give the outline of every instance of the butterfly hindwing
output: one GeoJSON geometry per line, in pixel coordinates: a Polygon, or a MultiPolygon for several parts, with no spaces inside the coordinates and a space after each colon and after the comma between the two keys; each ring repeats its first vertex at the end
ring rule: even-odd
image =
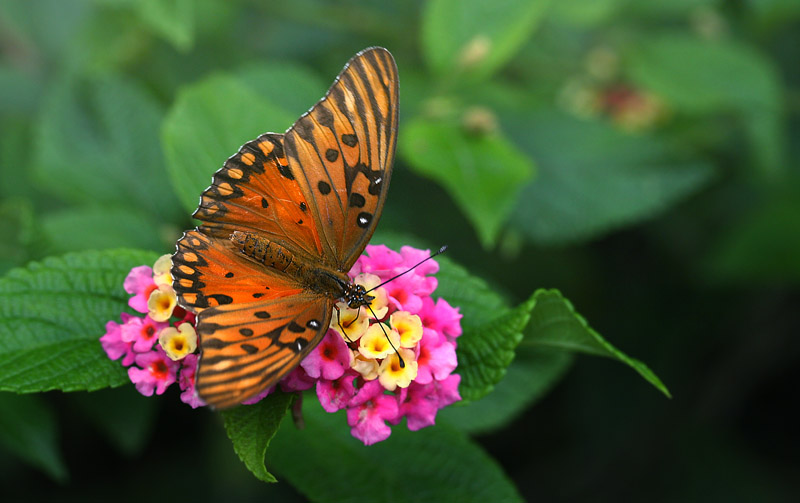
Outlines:
{"type": "Polygon", "coordinates": [[[215,173],[212,184],[201,196],[200,204],[193,216],[204,222],[200,229],[211,235],[226,237],[234,230],[256,232],[268,239],[277,242],[309,257],[320,257],[322,249],[315,222],[309,213],[308,203],[288,165],[283,146],[283,134],[267,133],[254,140],[245,143],[236,154],[228,159],[222,168],[215,173]]]}
{"type": "Polygon", "coordinates": [[[322,257],[325,264],[345,273],[351,268],[371,237],[381,213],[388,188],[395,149],[398,114],[398,82],[396,65],[390,53],[383,48],[371,48],[356,54],[340,74],[324,98],[290,128],[284,136],[284,149],[292,172],[310,205],[323,248],[322,257]]]}
{"type": "Polygon", "coordinates": [[[298,294],[260,303],[222,305],[204,310],[199,314],[197,326],[202,350],[197,373],[196,388],[201,397],[209,404],[222,408],[236,405],[274,384],[301,361],[319,342],[327,330],[333,305],[333,299],[307,294],[298,294]]]}

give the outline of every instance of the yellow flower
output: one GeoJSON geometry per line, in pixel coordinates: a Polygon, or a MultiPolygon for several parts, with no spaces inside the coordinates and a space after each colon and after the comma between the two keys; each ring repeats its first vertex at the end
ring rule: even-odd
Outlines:
{"type": "Polygon", "coordinates": [[[171,255],[165,254],[158,258],[153,267],[153,275],[154,283],[159,286],[162,285],[172,285],[171,267],[172,267],[171,255]]]}
{"type": "Polygon", "coordinates": [[[365,334],[360,338],[358,351],[364,356],[368,358],[375,358],[377,359],[384,358],[394,351],[392,344],[396,347],[399,345],[399,336],[395,330],[388,330],[386,332],[391,340],[391,345],[379,323],[375,323],[369,327],[365,334]]]}
{"type": "Polygon", "coordinates": [[[357,351],[353,352],[354,357],[350,367],[359,372],[364,380],[369,381],[376,379],[378,375],[379,366],[378,362],[374,359],[363,356],[357,351]]]}
{"type": "Polygon", "coordinates": [[[406,311],[395,311],[390,318],[390,323],[393,329],[397,331],[400,336],[400,346],[406,348],[414,348],[421,339],[423,334],[423,329],[421,321],[418,315],[411,314],[406,311]]]}
{"type": "Polygon", "coordinates": [[[379,369],[379,380],[382,386],[389,391],[393,391],[398,387],[405,388],[409,386],[410,382],[416,378],[418,369],[418,364],[415,358],[414,352],[409,349],[401,348],[398,351],[404,362],[404,366],[401,367],[397,353],[393,353],[383,360],[379,369]]]}
{"type": "Polygon", "coordinates": [[[197,346],[197,336],[194,327],[189,323],[182,323],[178,328],[172,327],[164,328],[159,335],[159,343],[172,360],[180,360],[190,353],[194,352],[197,346]]]}
{"type": "Polygon", "coordinates": [[[388,311],[388,295],[385,289],[381,287],[374,290],[381,282],[381,279],[375,275],[367,273],[361,273],[354,278],[354,283],[363,286],[366,291],[370,291],[369,295],[374,297],[369,306],[373,311],[365,310],[371,315],[374,311],[375,319],[379,320],[384,318],[388,311]]]}
{"type": "Polygon", "coordinates": [[[177,304],[177,297],[172,287],[168,285],[162,284],[156,289],[152,291],[148,299],[149,316],[155,321],[163,322],[169,320],[173,311],[177,304]]]}
{"type": "Polygon", "coordinates": [[[359,339],[366,331],[369,325],[369,316],[359,309],[350,309],[344,302],[340,302],[336,304],[339,309],[338,313],[334,310],[329,326],[338,332],[346,342],[351,342],[359,339]]]}

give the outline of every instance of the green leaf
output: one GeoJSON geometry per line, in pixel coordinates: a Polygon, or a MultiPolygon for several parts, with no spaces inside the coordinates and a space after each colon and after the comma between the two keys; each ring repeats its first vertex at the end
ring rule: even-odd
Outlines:
{"type": "Polygon", "coordinates": [[[37,255],[41,244],[39,227],[34,215],[31,203],[25,199],[14,199],[0,201],[0,275],[13,267],[20,266],[37,255]]]}
{"type": "Polygon", "coordinates": [[[571,367],[574,358],[569,353],[518,347],[515,359],[507,369],[505,377],[495,386],[492,392],[480,399],[463,406],[456,405],[441,410],[437,416],[437,425],[441,420],[449,423],[473,435],[491,432],[502,428],[515,419],[545,395],[566,373],[571,367]]]}
{"type": "Polygon", "coordinates": [[[515,224],[529,239],[541,244],[560,244],[589,239],[625,225],[630,225],[663,211],[708,183],[714,174],[712,166],[704,162],[682,159],[666,144],[653,137],[627,135],[604,123],[579,120],[560,113],[542,112],[519,122],[512,130],[518,135],[517,140],[537,160],[540,175],[535,182],[524,189],[514,215],[515,224]]]}
{"type": "Polygon", "coordinates": [[[194,40],[194,9],[193,0],[139,0],[136,4],[137,11],[143,22],[178,49],[185,52],[192,47],[194,40]]]}
{"type": "Polygon", "coordinates": [[[42,470],[55,480],[62,482],[67,479],[67,471],[60,453],[58,445],[58,429],[56,420],[51,410],[41,398],[36,396],[22,396],[9,393],[0,393],[0,445],[17,455],[31,465],[42,470]]]}
{"type": "Polygon", "coordinates": [[[487,77],[510,59],[521,45],[531,36],[549,5],[548,0],[499,0],[492,2],[477,0],[430,0],[424,8],[422,20],[422,47],[429,67],[439,76],[445,78],[465,74],[476,79],[487,77]]]}
{"type": "Polygon", "coordinates": [[[163,125],[162,140],[173,185],[185,209],[192,212],[196,209],[201,192],[210,185],[213,173],[223,166],[224,161],[235,153],[241,145],[268,130],[282,131],[295,120],[281,108],[271,103],[256,93],[246,84],[230,76],[215,75],[181,90],[175,103],[168,113],[163,125]]]}
{"type": "Polygon", "coordinates": [[[587,28],[600,25],[617,14],[620,9],[626,6],[625,0],[573,0],[569,2],[554,2],[548,14],[548,21],[552,19],[560,23],[564,23],[587,28]]]}
{"type": "Polygon", "coordinates": [[[688,112],[703,113],[736,109],[763,110],[777,111],[779,107],[780,86],[776,71],[769,61],[748,46],[732,42],[710,42],[679,34],[644,38],[632,46],[629,58],[629,70],[631,78],[638,84],[657,94],[672,106],[688,112]]]}
{"type": "Polygon", "coordinates": [[[65,48],[71,44],[84,26],[87,18],[91,13],[91,0],[75,0],[70,3],[69,8],[64,8],[63,0],[39,0],[26,2],[0,2],[0,23],[3,27],[4,38],[15,46],[15,50],[23,54],[42,52],[50,59],[58,62],[58,58],[62,56],[65,48]],[[17,43],[23,47],[16,47],[17,43]]]}
{"type": "Polygon", "coordinates": [[[169,239],[162,239],[163,232],[159,232],[161,225],[147,214],[132,208],[121,207],[73,207],[61,211],[50,213],[42,217],[43,232],[50,243],[49,252],[54,254],[91,249],[101,249],[125,247],[157,250],[161,249],[165,251],[174,248],[174,241],[178,238],[177,231],[169,233],[169,239]]]}
{"type": "Polygon", "coordinates": [[[446,189],[471,221],[485,247],[493,245],[501,228],[513,209],[521,188],[532,177],[533,162],[498,133],[487,135],[470,135],[455,124],[417,120],[405,125],[400,140],[401,152],[417,173],[435,180],[446,189]]]}
{"type": "Polygon", "coordinates": [[[458,365],[456,372],[462,376],[459,391],[464,403],[478,400],[488,394],[505,375],[507,369],[514,357],[516,348],[523,336],[523,332],[536,302],[533,296],[515,308],[480,326],[474,327],[464,327],[463,333],[458,339],[457,353],[458,365]]]}
{"type": "Polygon", "coordinates": [[[703,260],[707,275],[717,282],[747,285],[792,284],[800,283],[800,227],[800,188],[796,185],[773,194],[742,217],[720,230],[710,254],[703,260]]]}
{"type": "MultiPolygon", "coordinates": [[[[65,59],[64,66],[83,75],[103,75],[115,72],[124,73],[143,59],[147,59],[147,66],[139,66],[140,69],[146,69],[153,61],[152,54],[147,52],[156,45],[152,34],[136,11],[136,2],[99,0],[93,0],[94,5],[100,2],[108,3],[110,8],[95,9],[66,53],[60,56],[65,59]]],[[[140,74],[136,76],[140,80],[148,80],[140,74]]],[[[156,50],[163,52],[163,47],[156,50]]]]}
{"type": "Polygon", "coordinates": [[[693,14],[703,13],[709,11],[714,11],[720,4],[720,0],[672,0],[668,2],[622,2],[626,14],[657,20],[662,22],[677,18],[682,21],[693,14]]]}
{"type": "Polygon", "coordinates": [[[367,447],[351,436],[343,414],[327,414],[319,405],[308,399],[303,409],[306,427],[300,431],[287,421],[283,424],[270,449],[271,469],[288,480],[311,501],[326,501],[439,502],[443,501],[476,502],[504,502],[521,501],[521,497],[496,462],[464,434],[446,425],[439,425],[414,432],[408,431],[404,425],[393,426],[389,439],[367,447]]]}
{"type": "Polygon", "coordinates": [[[294,395],[289,393],[275,392],[254,405],[241,405],[229,410],[221,411],[226,431],[238,456],[251,472],[260,480],[266,482],[276,482],[275,477],[267,471],[264,462],[267,449],[288,409],[293,401],[294,395]]]}
{"type": "Polygon", "coordinates": [[[18,114],[23,116],[31,113],[35,111],[39,101],[42,90],[42,82],[26,72],[4,62],[0,62],[0,111],[3,115],[18,114]]]}
{"type": "Polygon", "coordinates": [[[611,358],[627,365],[639,373],[642,377],[667,396],[671,396],[668,390],[660,380],[644,363],[629,357],[614,347],[588,325],[585,319],[575,311],[571,303],[561,295],[560,291],[539,289],[533,295],[536,303],[530,318],[530,322],[525,331],[524,346],[551,348],[583,353],[611,358]]]}
{"type": "Polygon", "coordinates": [[[129,383],[127,373],[121,365],[107,357],[99,342],[108,320],[119,320],[120,313],[126,310],[129,297],[123,289],[123,280],[133,266],[153,264],[158,254],[132,250],[110,250],[102,252],[90,251],[49,258],[9,272],[0,282],[0,362],[0,391],[37,392],[57,389],[63,391],[94,390],[129,383]]]}
{"type": "Polygon", "coordinates": [[[735,111],[739,113],[752,142],[755,159],[759,166],[771,172],[783,169],[784,144],[785,140],[780,122],[782,93],[779,73],[771,62],[751,47],[737,42],[709,42],[682,35],[666,35],[653,38],[647,38],[632,46],[629,65],[630,77],[639,85],[656,94],[667,102],[669,106],[689,114],[704,114],[735,111]]]}
{"type": "MultiPolygon", "coordinates": [[[[292,121],[307,111],[320,100],[326,91],[325,83],[315,74],[305,67],[290,63],[268,63],[246,66],[235,73],[236,77],[258,94],[286,112],[286,118],[290,121],[285,124],[277,124],[273,127],[273,131],[283,131],[292,125],[292,121]]],[[[271,119],[266,117],[261,120],[271,119]]]]}
{"type": "Polygon", "coordinates": [[[44,103],[44,112],[39,122],[36,138],[34,171],[39,184],[54,194],[80,204],[89,201],[97,205],[126,205],[141,209],[163,220],[179,216],[177,201],[166,180],[158,136],[162,113],[156,102],[141,89],[129,81],[114,77],[105,77],[80,84],[74,81],[64,82],[54,86],[44,103]]]}
{"type": "Polygon", "coordinates": [[[34,143],[32,137],[33,126],[29,120],[8,118],[0,122],[0,128],[3,132],[0,136],[0,198],[6,198],[19,200],[23,198],[35,203],[40,208],[45,208],[57,202],[47,194],[42,193],[32,182],[31,169],[27,169],[30,164],[31,154],[34,143]],[[27,167],[21,170],[20,167],[27,167]]]}

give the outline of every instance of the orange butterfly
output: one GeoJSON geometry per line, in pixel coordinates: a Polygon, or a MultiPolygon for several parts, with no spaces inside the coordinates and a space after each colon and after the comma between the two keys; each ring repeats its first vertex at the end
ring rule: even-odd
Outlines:
{"type": "Polygon", "coordinates": [[[328,328],[335,302],[343,299],[352,308],[367,305],[373,298],[346,276],[369,241],[380,217],[389,185],[395,149],[398,114],[398,76],[394,59],[386,49],[376,47],[361,51],[348,62],[324,97],[283,134],[267,133],[243,145],[214,176],[193,216],[203,224],[185,233],[177,243],[172,265],[173,284],[181,305],[196,313],[201,352],[195,386],[202,400],[218,408],[232,407],[268,388],[290,372],[320,342],[328,328]]]}

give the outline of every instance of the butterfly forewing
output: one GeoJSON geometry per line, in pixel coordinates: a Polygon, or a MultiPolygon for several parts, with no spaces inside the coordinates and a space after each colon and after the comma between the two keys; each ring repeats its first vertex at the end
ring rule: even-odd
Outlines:
{"type": "Polygon", "coordinates": [[[300,179],[300,186],[307,198],[314,202],[311,206],[323,247],[323,263],[344,272],[350,269],[372,236],[382,210],[389,184],[394,156],[398,115],[398,87],[397,70],[391,54],[383,48],[373,48],[360,52],[346,66],[324,98],[288,130],[284,138],[284,145],[290,168],[300,179]]]}
{"type": "Polygon", "coordinates": [[[237,153],[226,161],[222,169],[215,173],[212,184],[201,196],[201,202],[194,216],[204,222],[200,229],[211,235],[226,237],[234,230],[256,232],[272,241],[278,242],[310,257],[319,257],[322,249],[316,225],[309,212],[306,197],[289,169],[283,146],[283,135],[268,133],[243,145],[237,153]]]}
{"type": "Polygon", "coordinates": [[[371,238],[383,207],[391,175],[396,139],[398,95],[397,69],[389,51],[372,47],[353,57],[323,98],[284,135],[268,133],[242,146],[214,176],[212,185],[203,193],[195,215],[203,225],[183,235],[173,256],[173,284],[181,304],[196,313],[201,352],[195,384],[200,397],[214,407],[230,407],[254,396],[284,377],[317,345],[327,330],[333,305],[341,293],[328,282],[315,284],[315,271],[328,270],[330,276],[348,272],[371,238]],[[279,244],[277,254],[262,262],[238,249],[232,240],[234,231],[245,233],[266,249],[279,244]]]}

